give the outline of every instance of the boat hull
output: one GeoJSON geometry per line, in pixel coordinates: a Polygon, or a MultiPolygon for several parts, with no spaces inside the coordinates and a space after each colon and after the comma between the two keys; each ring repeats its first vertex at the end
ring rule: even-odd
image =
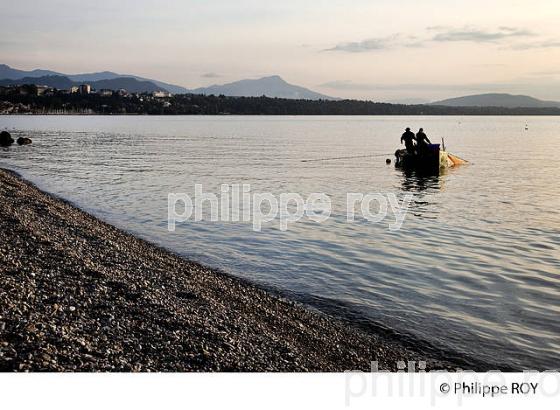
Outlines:
{"type": "Polygon", "coordinates": [[[428,147],[428,149],[421,153],[417,154],[412,154],[404,149],[398,150],[394,153],[396,158],[395,165],[397,167],[407,169],[411,169],[433,173],[439,173],[441,169],[445,169],[453,165],[450,159],[447,152],[440,149],[439,144],[435,144],[428,147]]]}

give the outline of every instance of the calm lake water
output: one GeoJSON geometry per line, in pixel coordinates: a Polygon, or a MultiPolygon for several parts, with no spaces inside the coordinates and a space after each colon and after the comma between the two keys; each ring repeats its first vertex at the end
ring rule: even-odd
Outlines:
{"type": "Polygon", "coordinates": [[[0,129],[17,130],[33,139],[32,146],[0,149],[0,166],[14,169],[44,189],[64,197],[105,220],[185,256],[288,293],[306,303],[353,320],[366,321],[468,360],[527,369],[560,368],[560,191],[559,187],[560,117],[132,117],[0,116],[0,129]],[[173,234],[167,231],[167,197],[169,192],[194,193],[194,184],[203,184],[204,191],[220,193],[220,184],[249,183],[252,192],[299,193],[324,192],[332,198],[333,212],[329,220],[321,224],[305,219],[282,232],[276,223],[266,224],[261,232],[254,232],[250,222],[181,222],[173,234]],[[384,162],[398,146],[403,127],[424,128],[435,143],[444,137],[448,150],[472,162],[438,177],[409,176],[384,162]],[[353,224],[346,221],[346,196],[347,192],[415,194],[401,231],[390,232],[387,220],[376,224],[359,217],[353,224]],[[301,160],[369,154],[373,157],[309,162],[301,160]]]}

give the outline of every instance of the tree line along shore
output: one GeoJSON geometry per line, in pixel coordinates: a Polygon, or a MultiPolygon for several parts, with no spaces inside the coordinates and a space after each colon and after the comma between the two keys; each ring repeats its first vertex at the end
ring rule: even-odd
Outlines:
{"type": "Polygon", "coordinates": [[[155,97],[151,94],[131,94],[121,95],[117,93],[107,96],[96,94],[68,94],[34,95],[30,93],[25,95],[19,94],[0,95],[0,114],[115,114],[160,115],[560,115],[560,108],[513,108],[491,107],[455,107],[431,105],[404,105],[354,100],[302,100],[261,97],[235,97],[207,95],[182,94],[164,97],[155,97]]]}

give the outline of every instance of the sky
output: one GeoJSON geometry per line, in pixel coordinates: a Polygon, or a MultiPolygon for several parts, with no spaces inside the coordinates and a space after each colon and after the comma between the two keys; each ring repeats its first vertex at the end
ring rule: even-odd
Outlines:
{"type": "Polygon", "coordinates": [[[52,0],[48,1],[0,0],[0,62],[21,69],[44,68],[71,74],[106,70],[152,78],[191,88],[277,74],[287,81],[335,97],[367,99],[378,101],[421,102],[477,93],[502,92],[531,95],[543,99],[560,100],[560,1],[556,0],[298,0],[269,1],[265,0],[140,0],[86,1],[52,0]]]}

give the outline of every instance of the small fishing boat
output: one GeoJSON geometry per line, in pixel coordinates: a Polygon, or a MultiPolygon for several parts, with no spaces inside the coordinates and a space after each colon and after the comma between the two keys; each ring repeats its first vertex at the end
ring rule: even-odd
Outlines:
{"type": "Polygon", "coordinates": [[[428,144],[426,148],[420,152],[410,153],[405,149],[400,149],[395,152],[396,161],[395,162],[395,166],[405,169],[413,169],[429,173],[438,173],[442,169],[453,167],[468,162],[446,151],[444,145],[443,147],[439,144],[428,144]]]}

